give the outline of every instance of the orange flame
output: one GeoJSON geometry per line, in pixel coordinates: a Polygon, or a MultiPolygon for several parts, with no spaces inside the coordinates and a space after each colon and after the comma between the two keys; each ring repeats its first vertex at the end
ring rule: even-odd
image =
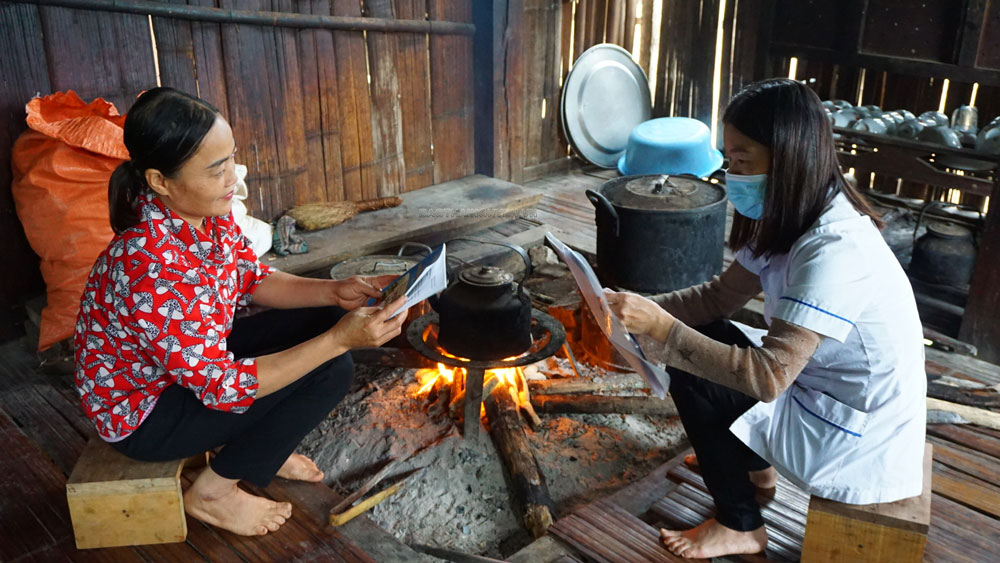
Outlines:
{"type": "MultiPolygon", "coordinates": [[[[417,382],[420,386],[414,395],[419,396],[427,394],[441,382],[441,384],[451,385],[458,376],[463,382],[467,373],[466,369],[461,367],[454,368],[438,363],[436,368],[426,368],[418,370],[415,375],[417,382]]],[[[531,406],[525,389],[517,389],[525,386],[523,374],[520,367],[488,369],[484,375],[484,384],[494,377],[499,379],[499,385],[509,389],[512,396],[520,406],[526,403],[531,406]]],[[[470,361],[463,358],[456,358],[461,361],[470,361]]],[[[515,358],[513,357],[504,359],[507,360],[515,358]]]]}

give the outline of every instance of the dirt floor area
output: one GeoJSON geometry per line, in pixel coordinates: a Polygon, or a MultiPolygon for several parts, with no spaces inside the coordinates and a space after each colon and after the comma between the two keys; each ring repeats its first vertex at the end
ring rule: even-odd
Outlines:
{"type": "MultiPolygon", "coordinates": [[[[350,493],[392,458],[408,459],[395,474],[414,470],[398,493],[374,508],[370,514],[379,525],[406,543],[431,545],[492,557],[504,557],[531,542],[508,494],[502,463],[485,428],[475,440],[463,440],[453,422],[447,417],[432,418],[426,411],[425,399],[416,398],[415,370],[357,366],[354,389],[330,417],[306,438],[299,450],[313,458],[326,473],[326,483],[342,493],[350,493]]],[[[578,505],[606,495],[643,476],[675,455],[686,441],[679,420],[638,415],[540,415],[544,424],[528,435],[536,457],[545,476],[557,517],[578,505]]],[[[554,358],[539,365],[541,370],[570,371],[568,360],[554,358]]],[[[607,375],[604,370],[579,364],[585,378],[607,375]]]]}

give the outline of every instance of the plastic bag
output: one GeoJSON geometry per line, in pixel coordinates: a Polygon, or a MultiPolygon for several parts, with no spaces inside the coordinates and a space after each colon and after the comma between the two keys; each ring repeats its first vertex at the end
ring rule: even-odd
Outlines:
{"type": "Polygon", "coordinates": [[[73,90],[33,99],[26,105],[28,130],[18,137],[12,151],[13,184],[12,189],[17,213],[32,249],[41,257],[41,268],[47,291],[47,304],[42,313],[38,350],[44,350],[72,335],[86,279],[97,257],[113,237],[109,222],[108,184],[112,171],[129,156],[122,139],[124,119],[112,104],[98,98],[87,105],[73,90]]]}
{"type": "Polygon", "coordinates": [[[232,211],[235,221],[250,242],[252,248],[257,256],[261,257],[272,247],[273,237],[271,225],[265,222],[248,215],[246,207],[243,202],[248,196],[248,188],[245,181],[248,171],[246,165],[236,164],[235,169],[237,177],[237,183],[232,211]]]}

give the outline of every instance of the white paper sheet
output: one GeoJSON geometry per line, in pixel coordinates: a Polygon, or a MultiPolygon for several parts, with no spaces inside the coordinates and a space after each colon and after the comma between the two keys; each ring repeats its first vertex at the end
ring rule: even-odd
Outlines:
{"type": "Polygon", "coordinates": [[[546,233],[546,239],[550,245],[569,268],[585,300],[602,330],[616,349],[625,359],[630,366],[645,379],[653,395],[659,398],[664,398],[669,384],[669,376],[666,371],[647,360],[638,342],[626,329],[623,323],[613,313],[604,296],[603,288],[589,264],[581,255],[567,246],[550,233],[546,233]]]}
{"type": "MultiPolygon", "coordinates": [[[[405,294],[407,298],[404,304],[393,316],[394,317],[404,312],[412,306],[447,288],[446,248],[443,243],[417,264],[387,286],[383,291],[382,297],[377,303],[390,303],[405,294]]],[[[376,304],[374,300],[369,304],[376,304]]]]}

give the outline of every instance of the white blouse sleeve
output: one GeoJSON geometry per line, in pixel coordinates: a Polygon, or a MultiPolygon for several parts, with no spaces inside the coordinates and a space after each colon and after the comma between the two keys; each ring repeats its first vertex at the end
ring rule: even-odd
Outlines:
{"type": "Polygon", "coordinates": [[[871,299],[873,284],[877,282],[872,274],[874,270],[867,262],[869,254],[857,249],[857,242],[836,232],[827,232],[813,235],[806,241],[793,247],[788,260],[786,289],[778,299],[773,317],[786,321],[844,343],[871,299]]]}

